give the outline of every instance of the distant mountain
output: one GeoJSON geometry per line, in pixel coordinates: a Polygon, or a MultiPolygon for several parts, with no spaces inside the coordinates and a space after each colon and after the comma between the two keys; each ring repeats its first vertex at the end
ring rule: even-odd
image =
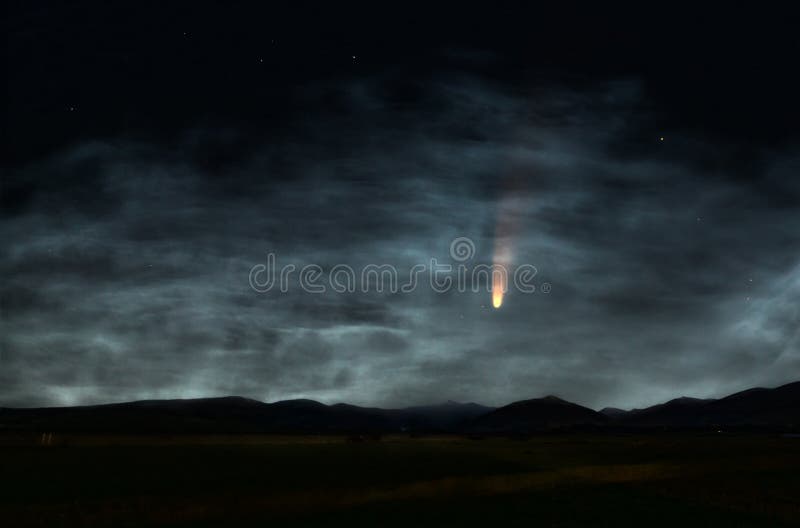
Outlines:
{"type": "Polygon", "coordinates": [[[736,393],[714,402],[707,407],[708,414],[707,418],[713,418],[720,423],[751,425],[793,424],[800,427],[800,382],[796,382],[773,389],[756,388],[736,393]]]}
{"type": "Polygon", "coordinates": [[[774,389],[756,388],[747,390],[716,400],[705,400],[690,398],[680,398],[648,408],[629,412],[617,419],[615,423],[625,426],[643,428],[697,428],[706,429],[745,428],[797,430],[800,426],[800,382],[794,382],[774,389]]]}
{"type": "Polygon", "coordinates": [[[564,400],[554,396],[549,396],[542,398],[519,401],[497,409],[478,417],[469,424],[468,429],[483,432],[527,432],[604,425],[609,419],[602,414],[590,409],[564,400]]]}
{"type": "Polygon", "coordinates": [[[493,409],[472,403],[464,404],[452,402],[438,405],[392,409],[367,408],[346,404],[327,405],[311,400],[287,400],[270,404],[239,397],[182,400],[152,400],[92,406],[16,409],[0,408],[0,430],[19,430],[130,433],[228,432],[235,433],[324,433],[441,432],[455,429],[463,422],[493,409]]]}
{"type": "Polygon", "coordinates": [[[611,407],[606,407],[598,411],[603,415],[613,419],[613,418],[617,418],[622,416],[630,412],[619,408],[611,407]]]}
{"type": "Polygon", "coordinates": [[[475,403],[461,403],[450,401],[436,405],[410,407],[396,411],[397,415],[401,417],[402,429],[406,430],[449,431],[461,428],[465,424],[477,417],[485,414],[496,409],[475,403]]]}
{"type": "Polygon", "coordinates": [[[679,398],[647,408],[628,411],[608,407],[598,412],[553,396],[515,402],[497,409],[472,403],[448,402],[436,405],[389,409],[361,407],[347,404],[326,405],[312,400],[291,400],[269,403],[237,397],[184,400],[153,400],[90,406],[23,409],[0,408],[0,431],[131,433],[274,433],[297,434],[347,434],[409,432],[431,433],[442,432],[496,434],[509,434],[561,430],[666,430],[693,429],[697,430],[748,429],[787,431],[800,431],[800,381],[772,389],[756,388],[740,392],[718,400],[679,398]]]}
{"type": "Polygon", "coordinates": [[[710,399],[701,399],[684,397],[671,400],[667,402],[642,409],[636,409],[611,417],[625,424],[629,424],[653,426],[658,426],[680,422],[684,417],[689,415],[714,400],[710,399]]]}

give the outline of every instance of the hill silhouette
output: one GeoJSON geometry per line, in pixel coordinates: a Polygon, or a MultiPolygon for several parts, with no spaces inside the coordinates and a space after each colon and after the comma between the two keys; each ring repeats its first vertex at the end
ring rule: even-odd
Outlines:
{"type": "Polygon", "coordinates": [[[597,426],[606,424],[609,420],[605,415],[585,407],[564,400],[554,396],[546,397],[515,402],[490,412],[474,420],[468,427],[472,430],[483,432],[528,432],[546,430],[574,428],[581,426],[597,426]]]}
{"type": "Polygon", "coordinates": [[[299,399],[267,403],[240,397],[217,398],[181,400],[149,400],[103,405],[22,409],[0,408],[0,430],[19,430],[121,433],[210,433],[215,432],[238,433],[372,433],[414,431],[438,432],[453,430],[462,423],[493,409],[472,403],[463,404],[452,402],[437,405],[392,409],[368,408],[341,403],[329,406],[313,400],[299,399]]]}
{"type": "Polygon", "coordinates": [[[739,392],[717,400],[706,400],[690,398],[678,398],[665,403],[644,409],[631,411],[616,418],[617,423],[637,427],[690,428],[741,428],[786,429],[794,430],[800,427],[800,382],[795,382],[772,389],[754,388],[739,392]]]}
{"type": "Polygon", "coordinates": [[[446,402],[441,404],[393,409],[363,407],[342,403],[330,405],[307,399],[290,400],[268,403],[241,397],[230,397],[182,400],[150,400],[90,406],[33,408],[0,408],[0,431],[47,431],[101,433],[278,433],[286,434],[419,433],[451,432],[456,433],[506,434],[583,429],[608,430],[747,429],[793,431],[800,430],[800,381],[775,388],[753,388],[715,400],[688,398],[677,398],[655,406],[627,411],[610,407],[598,412],[554,396],[518,401],[499,408],[486,407],[475,403],[446,402]]]}

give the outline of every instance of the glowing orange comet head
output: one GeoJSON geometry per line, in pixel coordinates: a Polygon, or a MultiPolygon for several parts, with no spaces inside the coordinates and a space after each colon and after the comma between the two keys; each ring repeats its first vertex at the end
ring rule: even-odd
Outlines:
{"type": "Polygon", "coordinates": [[[492,303],[494,308],[497,309],[501,307],[503,300],[503,293],[501,289],[493,289],[492,294],[492,303]]]}
{"type": "Polygon", "coordinates": [[[501,241],[495,242],[494,260],[492,268],[492,306],[499,309],[503,304],[503,296],[505,295],[508,284],[508,267],[511,260],[511,251],[501,241]]]}

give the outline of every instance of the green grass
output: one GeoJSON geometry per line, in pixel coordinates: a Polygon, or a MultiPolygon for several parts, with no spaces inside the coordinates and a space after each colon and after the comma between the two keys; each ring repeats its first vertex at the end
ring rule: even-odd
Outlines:
{"type": "Polygon", "coordinates": [[[342,526],[717,526],[782,526],[800,522],[800,476],[800,439],[769,436],[677,435],[658,436],[590,435],[539,436],[523,440],[497,439],[472,440],[456,437],[386,438],[379,442],[350,443],[341,438],[233,437],[200,437],[144,438],[58,436],[52,447],[0,444],[0,522],[4,526],[342,526]]]}

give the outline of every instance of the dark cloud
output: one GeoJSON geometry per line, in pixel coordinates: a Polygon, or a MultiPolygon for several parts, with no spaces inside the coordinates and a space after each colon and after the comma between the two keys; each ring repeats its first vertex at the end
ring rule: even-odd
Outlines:
{"type": "Polygon", "coordinates": [[[638,406],[681,394],[709,397],[751,385],[785,382],[798,365],[800,198],[791,148],[764,150],[701,135],[659,133],[649,113],[647,94],[636,79],[589,83],[508,84],[452,73],[407,80],[384,74],[345,82],[309,84],[295,95],[308,114],[294,118],[280,134],[197,128],[173,143],[124,140],[86,142],[15,169],[4,189],[3,250],[1,403],[11,405],[79,403],[140,398],[235,394],[269,400],[293,397],[387,405],[424,403],[451,398],[494,404],[551,393],[589,405],[638,406]],[[296,271],[288,292],[255,293],[248,285],[249,270],[275,252],[278,264],[321,265],[324,283],[334,265],[391,264],[399,269],[401,282],[414,264],[451,263],[449,243],[459,235],[471,238],[477,250],[469,265],[491,262],[499,216],[509,199],[516,204],[510,239],[516,264],[535,264],[537,284],[551,283],[551,293],[510,293],[502,309],[494,311],[486,293],[432,291],[426,279],[412,293],[367,292],[311,294],[299,288],[296,271]]]}

